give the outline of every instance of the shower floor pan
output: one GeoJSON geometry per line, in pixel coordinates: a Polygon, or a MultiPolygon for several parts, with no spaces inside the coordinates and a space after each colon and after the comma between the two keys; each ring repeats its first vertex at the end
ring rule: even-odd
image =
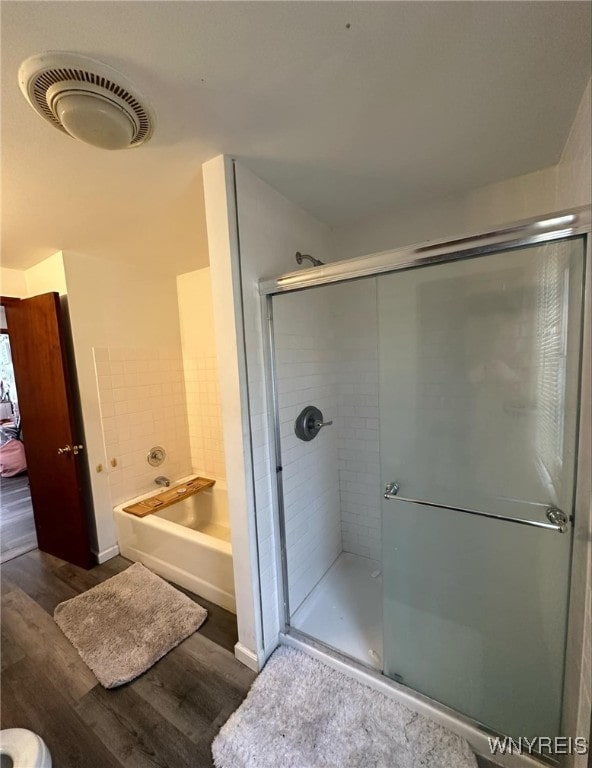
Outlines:
{"type": "Polygon", "coordinates": [[[291,626],[313,637],[340,652],[348,655],[366,665],[382,670],[383,647],[382,608],[382,585],[381,564],[377,561],[350,553],[342,553],[292,616],[291,626]]]}

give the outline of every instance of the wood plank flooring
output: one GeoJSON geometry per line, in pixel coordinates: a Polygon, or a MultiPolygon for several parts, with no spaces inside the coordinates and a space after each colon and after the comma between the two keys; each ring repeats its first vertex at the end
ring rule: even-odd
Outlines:
{"type": "Polygon", "coordinates": [[[130,563],[120,556],[87,571],[35,550],[2,564],[2,625],[1,648],[2,670],[1,727],[25,727],[39,733],[47,743],[55,766],[66,768],[212,768],[211,743],[219,729],[245,697],[255,675],[235,659],[232,652],[237,636],[235,616],[200,597],[185,593],[208,609],[208,617],[201,629],[174,649],[143,675],[130,684],[111,690],[103,689],[51,617],[57,604],[86,590],[126,568],[130,563]]]}
{"type": "Polygon", "coordinates": [[[27,473],[25,474],[9,478],[0,478],[0,564],[36,548],[37,540],[27,473]]]}
{"type": "MultiPolygon", "coordinates": [[[[56,604],[84,591],[125,569],[131,563],[120,556],[87,571],[35,550],[3,564],[0,570],[2,591],[1,656],[1,728],[26,727],[40,734],[48,744],[55,766],[61,768],[212,768],[211,742],[222,725],[243,700],[256,675],[234,659],[232,651],[237,638],[236,616],[198,596],[182,591],[208,609],[208,618],[201,628],[131,684],[105,691],[51,618],[56,604]]],[[[479,768],[495,768],[494,763],[478,757],[479,768]]]]}

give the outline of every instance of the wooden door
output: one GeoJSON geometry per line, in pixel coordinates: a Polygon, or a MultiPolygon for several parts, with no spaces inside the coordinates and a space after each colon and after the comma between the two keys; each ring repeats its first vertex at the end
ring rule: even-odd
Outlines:
{"type": "Polygon", "coordinates": [[[22,422],[22,432],[29,472],[29,480],[39,548],[43,551],[85,568],[93,566],[93,557],[90,550],[89,527],[83,490],[81,464],[84,455],[74,411],[66,347],[58,293],[48,293],[6,305],[7,320],[22,422]]]}

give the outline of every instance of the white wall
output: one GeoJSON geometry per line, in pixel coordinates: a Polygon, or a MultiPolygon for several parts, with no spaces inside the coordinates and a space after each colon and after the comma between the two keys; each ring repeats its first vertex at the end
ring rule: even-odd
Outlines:
{"type": "Polygon", "coordinates": [[[557,170],[555,166],[537,172],[513,178],[460,195],[437,199],[421,206],[386,212],[334,230],[337,258],[344,259],[392,249],[402,246],[434,239],[452,238],[469,233],[476,233],[499,225],[553,211],[556,207],[557,170]]]}
{"type": "Polygon", "coordinates": [[[592,110],[591,97],[592,81],[589,81],[582,99],[559,163],[557,167],[557,208],[566,208],[589,204],[592,196],[592,135],[591,120],[592,110]]]}
{"type": "Polygon", "coordinates": [[[276,548],[278,539],[274,519],[272,478],[270,474],[270,433],[264,384],[263,339],[260,302],[257,284],[260,278],[272,276],[295,267],[294,256],[297,250],[310,253],[323,260],[332,258],[330,230],[300,209],[237,163],[235,184],[233,161],[221,156],[204,164],[204,185],[222,399],[227,477],[233,481],[228,483],[239,631],[238,657],[256,666],[275,648],[280,624],[276,548]],[[229,301],[231,289],[235,301],[229,301]]]}
{"type": "Polygon", "coordinates": [[[64,267],[63,253],[60,251],[30,268],[25,271],[25,276],[27,288],[27,296],[34,296],[49,292],[57,292],[62,296],[67,293],[66,281],[64,267]]]}
{"type": "Polygon", "coordinates": [[[279,603],[276,549],[277,539],[274,530],[274,512],[272,502],[272,485],[276,479],[270,475],[271,465],[268,415],[264,377],[263,333],[258,281],[297,268],[294,256],[298,250],[329,262],[333,257],[331,233],[329,228],[292,203],[237,162],[236,167],[236,191],[242,284],[242,294],[249,401],[250,422],[253,439],[253,466],[260,566],[262,612],[266,655],[270,653],[276,643],[279,624],[278,607],[279,603]]]}
{"type": "Polygon", "coordinates": [[[230,158],[219,156],[203,165],[204,188],[208,241],[211,263],[212,291],[219,368],[226,464],[228,483],[228,498],[239,640],[235,648],[236,656],[253,669],[259,670],[264,662],[261,618],[256,525],[254,516],[252,462],[248,408],[248,392],[244,351],[240,283],[240,272],[233,164],[230,158]]]}
{"type": "Polygon", "coordinates": [[[25,271],[21,270],[0,267],[0,295],[8,297],[19,298],[24,298],[28,296],[25,271]]]}
{"type": "Polygon", "coordinates": [[[2,267],[0,271],[0,295],[18,298],[25,298],[49,292],[56,292],[62,295],[66,294],[66,286],[62,252],[58,251],[48,258],[25,270],[10,269],[2,267]]]}
{"type": "Polygon", "coordinates": [[[588,83],[559,163],[555,166],[456,195],[436,199],[421,206],[387,211],[334,229],[336,257],[340,259],[355,257],[433,239],[450,238],[469,233],[477,233],[496,226],[539,215],[590,203],[592,194],[590,163],[590,83],[588,83]]]}
{"type": "Polygon", "coordinates": [[[146,264],[141,272],[134,266],[64,251],[64,263],[71,326],[96,522],[96,550],[101,561],[116,553],[116,534],[112,513],[115,498],[129,494],[133,496],[149,489],[148,472],[143,475],[145,457],[154,443],[160,444],[169,452],[165,465],[152,470],[153,476],[170,473],[176,467],[187,469],[191,466],[185,406],[181,404],[181,389],[184,401],[184,387],[181,370],[181,349],[175,276],[161,271],[157,265],[146,264]],[[178,374],[176,398],[161,410],[156,404],[149,410],[151,428],[147,430],[148,416],[140,416],[133,403],[144,398],[162,398],[165,405],[172,393],[162,391],[166,381],[154,381],[151,376],[163,373],[174,360],[179,361],[174,371],[178,374]],[[115,412],[115,402],[120,402],[119,410],[130,405],[125,414],[115,412]],[[153,363],[158,370],[142,369],[143,363],[153,363]],[[115,417],[106,406],[110,395],[115,417]],[[95,348],[100,365],[99,374],[95,366],[95,348]],[[110,465],[111,458],[119,460],[116,467],[110,465]],[[149,390],[158,386],[161,393],[149,390]],[[99,464],[104,468],[101,472],[96,471],[99,464]],[[102,414],[99,392],[102,396],[102,414]]]}
{"type": "Polygon", "coordinates": [[[177,282],[183,363],[192,467],[195,473],[218,480],[225,480],[225,466],[221,403],[216,345],[210,267],[177,276],[177,282]]]}

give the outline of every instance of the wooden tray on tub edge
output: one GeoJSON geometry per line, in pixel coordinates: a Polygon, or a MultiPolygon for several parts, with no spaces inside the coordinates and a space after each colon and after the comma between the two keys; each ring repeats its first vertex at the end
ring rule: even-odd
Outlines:
{"type": "Polygon", "coordinates": [[[177,502],[214,486],[215,480],[199,477],[195,477],[184,483],[180,483],[156,495],[122,508],[123,511],[139,517],[143,517],[167,507],[177,502]]]}

